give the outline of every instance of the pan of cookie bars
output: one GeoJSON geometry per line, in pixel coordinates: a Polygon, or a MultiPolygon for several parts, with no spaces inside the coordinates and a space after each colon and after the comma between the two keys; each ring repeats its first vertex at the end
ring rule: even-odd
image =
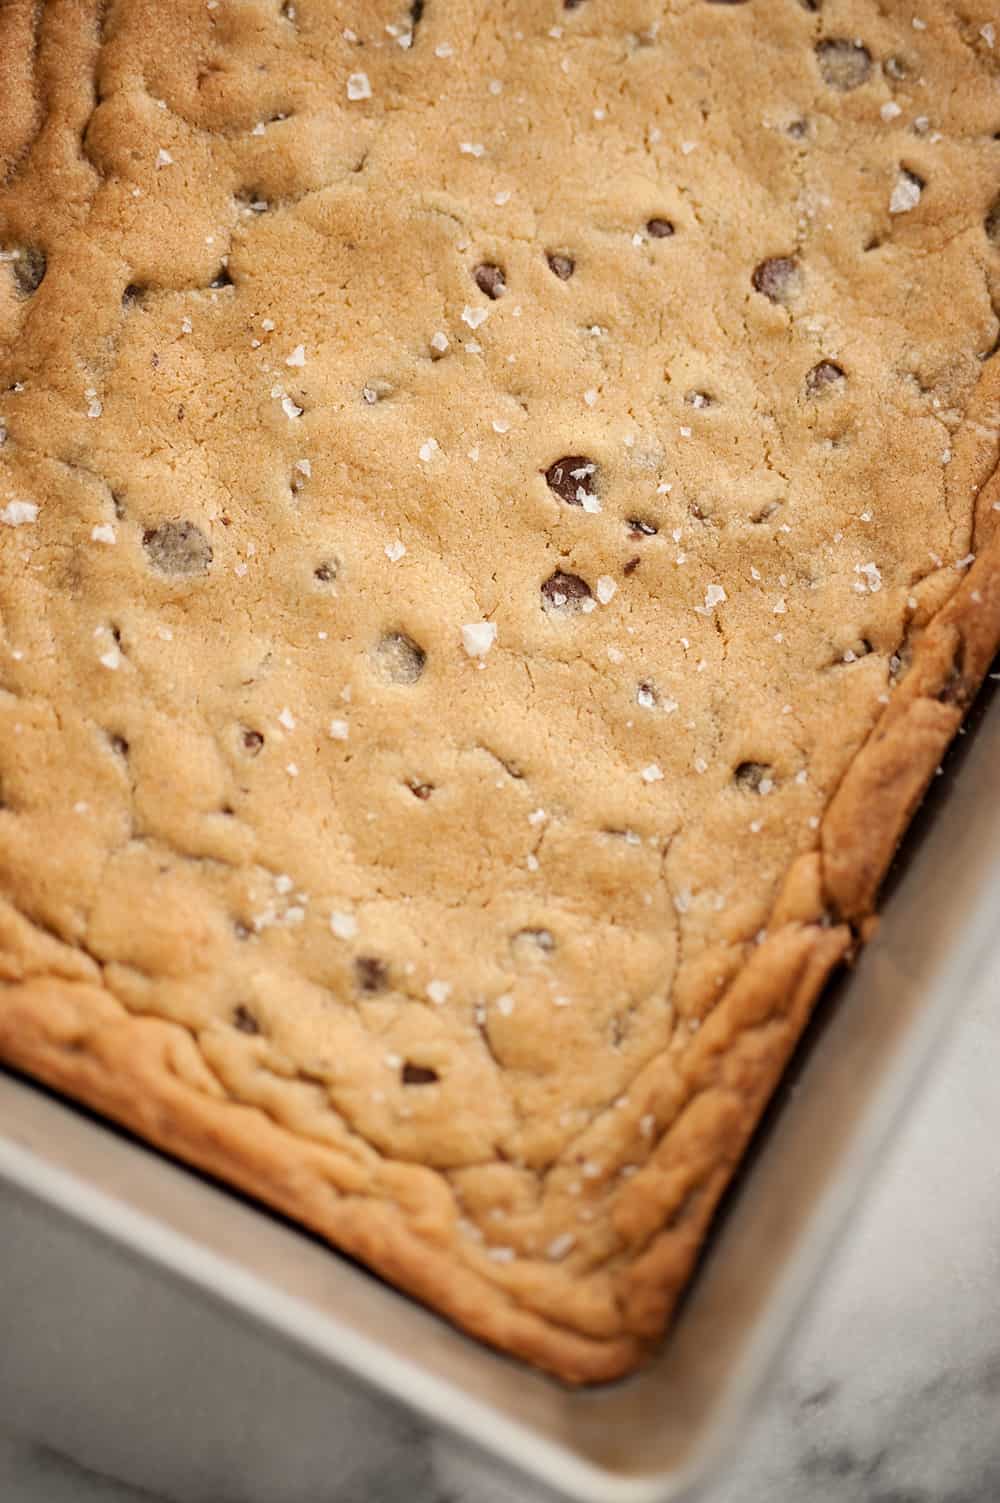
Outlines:
{"type": "MultiPolygon", "coordinates": [[[[641,1374],[584,1399],[555,1388],[504,1366],[364,1279],[309,1342],[464,1428],[518,1441],[522,1461],[581,1488],[677,1486],[759,1353],[840,1184],[869,1115],[889,1115],[910,1049],[970,969],[988,883],[960,828],[971,772],[948,807],[948,853],[914,862],[920,882],[832,1009],[819,1073],[780,1114],[809,1163],[809,1194],[792,1196],[794,1151],[768,1150],[722,1220],[694,1291],[681,1298],[715,1211],[826,981],[873,935],[875,901],[894,852],[985,674],[999,639],[996,30],[984,5],[935,2],[911,18],[893,5],[600,1],[418,4],[403,26],[380,6],[226,0],[12,2],[4,8],[3,164],[0,810],[0,1058],[299,1223],[495,1348],[579,1385],[641,1374]],[[830,1132],[848,1064],[852,1127],[830,1132]],[[382,1309],[377,1353],[361,1328],[367,1298],[382,1309]],[[766,1167],[778,1161],[784,1193],[768,1200],[766,1167]]],[[[226,1279],[208,1247],[212,1191],[75,1116],[74,1153],[99,1145],[121,1235],[149,1237],[128,1162],[159,1166],[159,1258],[247,1294],[237,1263],[290,1231],[226,1200],[226,1279]],[[203,1196],[197,1249],[170,1220],[187,1194],[203,1196]]],[[[259,1318],[306,1336],[281,1283],[318,1251],[301,1239],[250,1301],[259,1318]]],[[[40,1113],[53,1104],[10,1077],[4,1122],[40,1113]]],[[[357,1271],[326,1259],[324,1300],[357,1271]]],[[[32,1181],[68,1187],[35,1147],[32,1181]]],[[[73,1204],[109,1216],[78,1174],[73,1204]]]]}
{"type": "Polygon", "coordinates": [[[269,1397],[253,1418],[255,1455],[280,1454],[290,1435],[336,1469],[354,1425],[375,1426],[364,1391],[414,1409],[436,1428],[481,1487],[493,1475],[520,1496],[526,1480],[585,1503],[661,1503],[690,1493],[734,1443],[811,1290],[818,1285],[894,1127],[919,1105],[921,1079],[979,983],[995,979],[1000,963],[1000,700],[985,690],[964,737],[950,753],[894,869],[881,927],[855,968],[823,1001],[734,1186],[668,1343],[636,1377],[589,1391],[570,1391],[476,1344],[295,1228],[13,1074],[0,1071],[0,1237],[3,1241],[0,1322],[5,1338],[0,1380],[14,1414],[29,1366],[36,1410],[72,1412],[100,1370],[101,1413],[123,1413],[165,1455],[246,1454],[245,1413],[231,1397],[248,1372],[269,1397]],[[150,1374],[136,1352],[161,1354],[185,1395],[148,1413],[150,1374]],[[288,1348],[306,1358],[289,1380],[288,1348]],[[224,1360],[235,1349],[240,1372],[224,1360]]]}

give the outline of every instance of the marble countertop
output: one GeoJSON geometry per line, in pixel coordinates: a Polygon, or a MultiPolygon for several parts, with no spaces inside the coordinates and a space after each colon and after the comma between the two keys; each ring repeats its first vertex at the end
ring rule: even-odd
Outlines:
{"type": "MultiPolygon", "coordinates": [[[[873,1190],[758,1414],[700,1503],[996,1503],[1000,1498],[1000,1097],[996,1084],[1000,1045],[1000,977],[966,1010],[915,1111],[908,1117],[877,1188],[873,1190]]],[[[54,1389],[51,1376],[61,1331],[47,1328],[44,1286],[38,1296],[37,1344],[30,1350],[0,1334],[0,1501],[9,1503],[404,1503],[533,1503],[532,1494],[471,1468],[409,1418],[361,1395],[342,1414],[319,1414],[307,1384],[292,1407],[296,1428],[277,1448],[258,1419],[267,1412],[270,1384],[281,1383],[284,1413],[300,1379],[292,1356],[279,1373],[254,1371],[234,1332],[224,1398],[238,1409],[225,1449],[210,1448],[193,1427],[190,1444],[177,1444],[178,1424],[163,1424],[170,1407],[183,1403],[183,1378],[167,1372],[151,1400],[148,1384],[160,1378],[154,1354],[138,1353],[136,1377],[108,1404],[102,1392],[101,1354],[94,1350],[90,1371],[54,1389]],[[321,1456],[313,1442],[317,1432],[330,1438],[321,1456]]]]}

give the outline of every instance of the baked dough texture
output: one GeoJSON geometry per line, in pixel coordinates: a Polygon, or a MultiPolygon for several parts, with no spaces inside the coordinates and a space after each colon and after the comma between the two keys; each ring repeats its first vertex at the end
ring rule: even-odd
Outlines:
{"type": "Polygon", "coordinates": [[[0,10],[0,981],[0,1057],[295,1218],[483,1339],[575,1383],[608,1379],[639,1364],[665,1328],[717,1202],[825,980],[867,931],[881,876],[1000,640],[1000,357],[1000,34],[993,0],[424,0],[47,0],[7,0],[0,10]]]}

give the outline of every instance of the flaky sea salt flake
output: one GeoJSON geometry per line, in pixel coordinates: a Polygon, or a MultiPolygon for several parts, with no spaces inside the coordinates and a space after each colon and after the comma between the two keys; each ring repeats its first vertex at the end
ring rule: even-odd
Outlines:
{"type": "Polygon", "coordinates": [[[487,621],[482,621],[463,625],[461,629],[462,643],[467,654],[471,657],[483,657],[489,652],[497,637],[497,628],[495,623],[487,621]]]}
{"type": "Polygon", "coordinates": [[[0,522],[12,527],[33,523],[37,520],[39,509],[38,505],[30,501],[12,500],[0,511],[0,522]]]}
{"type": "Polygon", "coordinates": [[[371,85],[367,74],[363,72],[350,74],[347,80],[346,89],[348,100],[354,102],[366,100],[372,97],[371,85]]]}
{"type": "Polygon", "coordinates": [[[355,937],[358,931],[358,924],[353,915],[338,910],[331,913],[329,923],[331,931],[335,937],[345,940],[349,940],[355,937]]]}

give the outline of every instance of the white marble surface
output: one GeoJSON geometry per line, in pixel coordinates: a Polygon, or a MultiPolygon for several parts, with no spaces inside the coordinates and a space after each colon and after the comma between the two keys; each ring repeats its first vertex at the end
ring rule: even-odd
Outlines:
{"type": "MultiPolygon", "coordinates": [[[[705,1503],[999,1503],[1000,1491],[1000,987],[999,976],[965,1014],[868,1201],[759,1414],[703,1497],[705,1503]]],[[[88,1374],[62,1386],[51,1381],[64,1313],[46,1326],[45,1271],[40,1271],[32,1351],[0,1334],[0,1501],[6,1503],[388,1503],[530,1503],[531,1493],[470,1472],[406,1417],[356,1394],[336,1413],[317,1413],[317,1400],[292,1359],[278,1372],[255,1369],[236,1332],[218,1378],[235,1418],[221,1452],[184,1414],[184,1372],[162,1370],[157,1353],[135,1352],[134,1371],[116,1374],[115,1398],[109,1402],[98,1348],[88,1374]],[[284,1412],[296,1416],[277,1446],[264,1421],[278,1385],[284,1412]]]]}

